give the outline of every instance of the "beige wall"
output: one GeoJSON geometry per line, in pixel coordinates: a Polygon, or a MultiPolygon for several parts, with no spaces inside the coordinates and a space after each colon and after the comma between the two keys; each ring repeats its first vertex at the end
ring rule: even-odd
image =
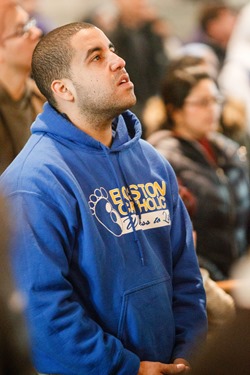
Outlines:
{"type": "MultiPolygon", "coordinates": [[[[106,3],[113,4],[112,0],[38,0],[41,12],[48,16],[52,19],[56,26],[62,25],[62,24],[78,20],[82,16],[83,16],[94,7],[106,3]]],[[[156,5],[162,15],[168,19],[173,28],[179,36],[185,38],[194,27],[196,18],[198,1],[186,0],[149,0],[156,5]]],[[[249,1],[243,0],[228,0],[228,4],[233,4],[239,6],[249,1]]],[[[132,1],[134,0],[127,0],[132,1]]]]}

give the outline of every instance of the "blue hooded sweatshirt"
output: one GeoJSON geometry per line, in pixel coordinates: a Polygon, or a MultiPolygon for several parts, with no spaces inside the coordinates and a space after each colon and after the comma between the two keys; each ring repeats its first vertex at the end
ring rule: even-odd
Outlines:
{"type": "Polygon", "coordinates": [[[188,359],[193,345],[206,330],[205,294],[192,240],[192,228],[188,214],[178,194],[178,187],[175,175],[169,163],[150,145],[141,139],[141,126],[137,118],[128,110],[114,120],[113,142],[110,149],[74,126],[70,121],[46,103],[42,112],[31,127],[32,134],[25,147],[1,177],[1,187],[11,203],[11,211],[17,220],[17,230],[12,242],[15,275],[20,289],[27,301],[27,319],[31,340],[32,353],[35,367],[39,372],[66,375],[137,375],[141,360],[169,363],[179,356],[188,359]]]}

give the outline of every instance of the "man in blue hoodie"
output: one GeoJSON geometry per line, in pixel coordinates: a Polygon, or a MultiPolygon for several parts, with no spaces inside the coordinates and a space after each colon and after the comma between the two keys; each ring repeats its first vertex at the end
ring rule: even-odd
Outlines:
{"type": "Polygon", "coordinates": [[[125,62],[116,53],[113,45],[100,29],[85,23],[73,23],[54,30],[41,39],[34,52],[32,68],[35,81],[48,101],[32,126],[32,135],[24,148],[1,177],[1,185],[10,203],[14,217],[18,218],[16,235],[12,242],[15,275],[20,289],[27,301],[27,319],[31,340],[34,365],[40,373],[68,375],[138,375],[151,375],[185,373],[189,371],[189,360],[195,344],[206,332],[205,296],[192,239],[192,229],[188,214],[179,196],[176,178],[168,162],[151,146],[141,139],[141,126],[137,118],[128,110],[136,101],[133,85],[125,69],[125,62]]]}

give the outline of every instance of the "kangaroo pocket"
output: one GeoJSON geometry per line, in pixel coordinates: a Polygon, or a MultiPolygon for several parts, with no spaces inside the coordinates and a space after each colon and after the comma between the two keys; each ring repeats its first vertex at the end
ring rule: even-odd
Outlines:
{"type": "Polygon", "coordinates": [[[140,360],[159,361],[167,363],[171,358],[175,337],[175,331],[174,320],[172,312],[172,288],[170,284],[170,278],[166,277],[149,283],[144,284],[136,288],[124,292],[122,308],[118,331],[118,337],[126,348],[132,351],[139,356],[140,360]]]}

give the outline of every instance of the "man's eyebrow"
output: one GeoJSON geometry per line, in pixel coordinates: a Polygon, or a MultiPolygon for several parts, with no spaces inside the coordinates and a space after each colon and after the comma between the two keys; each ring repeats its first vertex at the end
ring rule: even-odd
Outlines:
{"type": "MultiPolygon", "coordinates": [[[[99,47],[96,47],[89,49],[87,52],[85,60],[87,60],[89,57],[90,56],[95,52],[99,52],[103,50],[103,48],[99,47]]],[[[109,49],[111,49],[115,50],[115,48],[113,44],[114,43],[109,43],[109,49]]]]}

